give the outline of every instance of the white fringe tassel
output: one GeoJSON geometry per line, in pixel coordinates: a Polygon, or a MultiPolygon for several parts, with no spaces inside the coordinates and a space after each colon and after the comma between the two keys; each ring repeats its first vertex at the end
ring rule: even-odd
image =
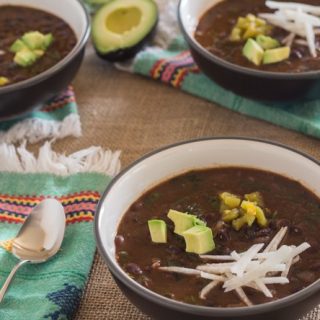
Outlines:
{"type": "Polygon", "coordinates": [[[80,119],[78,114],[70,114],[61,121],[57,121],[34,118],[30,119],[26,119],[21,121],[14,125],[7,131],[0,131],[0,143],[13,143],[20,142],[26,140],[30,143],[35,143],[45,139],[60,139],[64,138],[68,136],[80,137],[82,133],[80,119]]]}
{"type": "Polygon", "coordinates": [[[14,145],[6,144],[4,143],[0,144],[0,171],[31,173],[50,173],[63,176],[84,172],[96,172],[111,176],[116,175],[120,170],[121,165],[120,160],[120,151],[113,152],[109,150],[104,150],[100,147],[93,146],[89,148],[81,150],[67,156],[64,154],[59,154],[53,151],[51,146],[51,142],[45,142],[43,146],[39,149],[38,157],[26,149],[26,143],[24,142],[21,146],[16,148],[14,145]]]}

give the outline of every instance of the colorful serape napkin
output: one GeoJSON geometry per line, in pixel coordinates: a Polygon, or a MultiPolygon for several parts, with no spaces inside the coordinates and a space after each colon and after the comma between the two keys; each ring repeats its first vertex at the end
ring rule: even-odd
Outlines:
{"type": "Polygon", "coordinates": [[[111,179],[120,169],[119,152],[105,151],[98,147],[92,147],[67,156],[57,154],[52,151],[50,143],[45,143],[41,148],[37,158],[26,149],[24,145],[18,148],[7,144],[0,144],[0,245],[0,286],[2,286],[6,278],[18,260],[10,251],[10,242],[5,240],[14,238],[32,208],[44,198],[53,197],[57,199],[63,204],[66,216],[66,230],[61,249],[51,260],[41,264],[26,264],[19,269],[1,304],[0,315],[0,320],[41,319],[49,319],[53,320],[72,319],[74,313],[78,306],[91,266],[95,250],[95,242],[93,232],[93,221],[95,209],[101,193],[111,179]]]}
{"type": "Polygon", "coordinates": [[[70,86],[66,90],[43,106],[42,108],[22,116],[13,120],[5,121],[0,122],[0,142],[13,143],[25,140],[30,143],[34,143],[46,139],[60,139],[68,136],[81,137],[81,124],[73,88],[70,86]]]}
{"type": "Polygon", "coordinates": [[[160,16],[156,35],[153,43],[136,55],[134,59],[125,64],[117,64],[118,69],[137,73],[155,79],[173,87],[216,103],[222,106],[237,112],[260,119],[294,130],[313,136],[320,138],[320,100],[291,103],[267,103],[255,101],[241,97],[221,87],[209,79],[202,73],[194,62],[191,56],[186,43],[181,35],[177,21],[177,6],[178,0],[156,0],[159,6],[160,16]]]}

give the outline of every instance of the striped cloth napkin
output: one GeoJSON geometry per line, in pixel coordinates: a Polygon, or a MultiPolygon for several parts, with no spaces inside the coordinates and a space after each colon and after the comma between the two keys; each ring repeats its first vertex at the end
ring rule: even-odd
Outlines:
{"type": "Polygon", "coordinates": [[[77,308],[91,267],[96,246],[93,233],[93,222],[95,209],[101,194],[111,179],[120,170],[119,152],[112,152],[98,147],[94,147],[74,153],[68,156],[55,153],[52,149],[50,143],[46,142],[40,149],[37,158],[31,153],[23,145],[17,148],[8,144],[0,144],[0,282],[1,286],[18,260],[11,252],[10,239],[15,237],[32,208],[44,198],[55,198],[61,202],[64,207],[66,218],[66,230],[61,249],[54,257],[45,263],[37,264],[26,264],[19,269],[1,304],[0,315],[0,320],[41,319],[59,320],[66,319],[72,319],[77,308]]]}
{"type": "Polygon", "coordinates": [[[66,90],[43,106],[42,108],[12,120],[0,122],[0,142],[13,143],[25,140],[30,143],[34,143],[46,139],[60,139],[68,136],[81,137],[81,127],[80,118],[78,113],[78,109],[75,98],[75,94],[71,85],[66,90]]]}

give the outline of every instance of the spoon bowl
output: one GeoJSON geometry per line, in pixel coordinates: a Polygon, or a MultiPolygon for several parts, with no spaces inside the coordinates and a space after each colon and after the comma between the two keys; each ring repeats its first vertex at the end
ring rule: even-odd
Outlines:
{"type": "Polygon", "coordinates": [[[12,244],[12,252],[20,261],[12,270],[0,291],[0,302],[1,302],[8,288],[10,283],[18,269],[27,262],[34,263],[41,263],[46,261],[57,253],[61,246],[64,237],[65,227],[65,215],[63,207],[60,202],[54,199],[45,199],[36,206],[33,209],[25,221],[12,244]]]}

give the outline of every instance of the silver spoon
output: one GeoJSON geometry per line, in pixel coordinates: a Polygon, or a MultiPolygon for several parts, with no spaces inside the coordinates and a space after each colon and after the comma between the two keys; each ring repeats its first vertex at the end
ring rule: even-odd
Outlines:
{"type": "Polygon", "coordinates": [[[64,237],[65,227],[65,215],[63,207],[60,202],[54,199],[45,199],[35,207],[33,209],[25,221],[13,242],[12,247],[12,253],[20,260],[12,270],[9,275],[0,291],[0,302],[1,302],[15,274],[19,268],[28,262],[33,263],[41,263],[46,261],[57,253],[61,246],[62,241],[64,237]]]}

